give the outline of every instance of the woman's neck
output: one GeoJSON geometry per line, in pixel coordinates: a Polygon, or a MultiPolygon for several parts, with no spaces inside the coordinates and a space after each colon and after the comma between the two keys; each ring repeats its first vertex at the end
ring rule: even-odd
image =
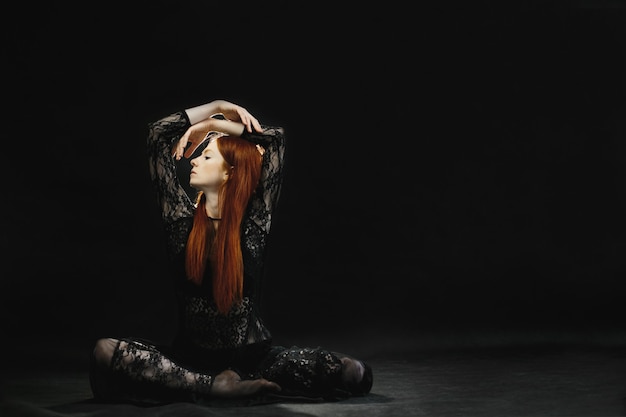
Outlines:
{"type": "Polygon", "coordinates": [[[221,214],[219,209],[218,198],[217,194],[213,195],[210,194],[206,195],[205,208],[206,216],[213,220],[221,220],[221,214]]]}

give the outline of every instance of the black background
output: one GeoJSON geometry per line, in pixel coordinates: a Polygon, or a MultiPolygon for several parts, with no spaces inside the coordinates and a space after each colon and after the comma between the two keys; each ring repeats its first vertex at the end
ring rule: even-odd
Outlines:
{"type": "Polygon", "coordinates": [[[509,330],[623,330],[626,239],[625,51],[626,24],[621,3],[521,3],[506,9],[484,3],[467,8],[396,5],[393,1],[347,8],[316,2],[222,3],[191,1],[152,1],[142,6],[123,3],[27,6],[5,17],[5,124],[3,179],[4,184],[2,304],[7,334],[28,337],[72,337],[88,343],[100,336],[132,334],[167,340],[171,335],[175,313],[156,203],[148,178],[145,144],[147,122],[176,111],[221,97],[247,107],[262,123],[285,126],[289,142],[287,176],[274,226],[263,305],[267,322],[277,335],[313,334],[350,328],[385,335],[468,329],[509,330]]]}

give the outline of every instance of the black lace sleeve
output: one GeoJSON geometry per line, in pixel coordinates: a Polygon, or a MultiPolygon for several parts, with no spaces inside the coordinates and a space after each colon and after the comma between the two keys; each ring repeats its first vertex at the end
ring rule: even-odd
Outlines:
{"type": "Polygon", "coordinates": [[[187,115],[183,110],[149,124],[149,130],[147,143],[149,170],[166,231],[169,251],[172,257],[183,249],[186,243],[188,227],[192,218],[195,205],[179,182],[174,158],[171,153],[172,144],[181,137],[190,125],[187,115]]]}
{"type": "Polygon", "coordinates": [[[285,140],[284,129],[280,127],[275,127],[263,126],[263,133],[250,133],[246,131],[242,135],[243,138],[257,144],[261,145],[265,150],[263,157],[263,170],[259,186],[251,201],[249,215],[252,220],[267,234],[270,229],[273,212],[277,204],[281,189],[284,172],[285,140]]]}

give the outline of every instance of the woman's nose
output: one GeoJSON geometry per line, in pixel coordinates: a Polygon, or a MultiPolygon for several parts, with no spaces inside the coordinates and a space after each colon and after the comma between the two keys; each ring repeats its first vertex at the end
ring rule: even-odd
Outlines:
{"type": "Polygon", "coordinates": [[[191,166],[195,167],[196,163],[197,162],[195,162],[197,158],[192,158],[190,162],[191,166]]]}

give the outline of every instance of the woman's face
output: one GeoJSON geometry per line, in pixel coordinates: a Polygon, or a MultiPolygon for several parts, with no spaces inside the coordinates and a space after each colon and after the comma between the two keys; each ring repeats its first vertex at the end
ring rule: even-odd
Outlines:
{"type": "Polygon", "coordinates": [[[192,169],[190,174],[190,178],[189,182],[190,186],[205,192],[216,191],[219,187],[228,177],[228,171],[225,167],[225,161],[218,149],[217,144],[218,139],[214,139],[208,144],[199,156],[191,160],[192,169]]]}

